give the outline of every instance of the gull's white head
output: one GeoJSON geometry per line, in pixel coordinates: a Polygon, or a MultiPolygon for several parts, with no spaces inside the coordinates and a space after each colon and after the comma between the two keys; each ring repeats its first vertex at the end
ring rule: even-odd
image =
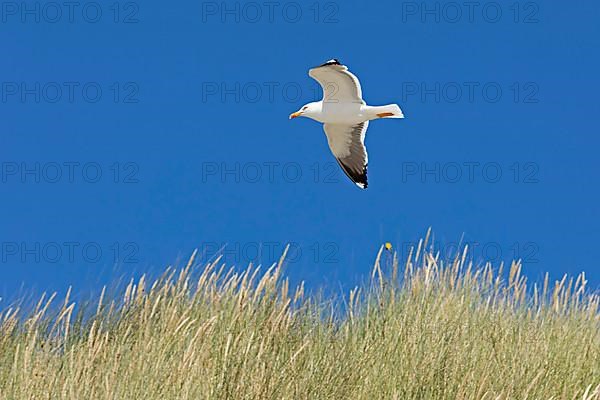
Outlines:
{"type": "Polygon", "coordinates": [[[292,113],[289,117],[289,119],[293,119],[299,117],[306,117],[310,118],[315,119],[315,117],[321,113],[321,102],[313,102],[305,105],[299,111],[292,113]]]}

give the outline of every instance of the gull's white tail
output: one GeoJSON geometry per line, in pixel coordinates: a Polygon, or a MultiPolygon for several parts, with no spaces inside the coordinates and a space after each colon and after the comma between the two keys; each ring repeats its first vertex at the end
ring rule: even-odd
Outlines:
{"type": "Polygon", "coordinates": [[[404,114],[400,108],[397,104],[391,104],[391,105],[372,107],[374,113],[376,117],[374,118],[390,118],[399,119],[404,118],[404,114]]]}

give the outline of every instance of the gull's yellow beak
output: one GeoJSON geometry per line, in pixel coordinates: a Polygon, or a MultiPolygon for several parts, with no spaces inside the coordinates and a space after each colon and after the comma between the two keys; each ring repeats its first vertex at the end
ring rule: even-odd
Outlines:
{"type": "Polygon", "coordinates": [[[302,113],[303,112],[300,111],[292,113],[289,117],[290,120],[298,117],[301,116],[302,113]]]}

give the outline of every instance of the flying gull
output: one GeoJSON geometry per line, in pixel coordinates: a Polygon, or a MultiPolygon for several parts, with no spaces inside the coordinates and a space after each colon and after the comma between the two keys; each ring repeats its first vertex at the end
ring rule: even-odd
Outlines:
{"type": "Polygon", "coordinates": [[[383,118],[405,118],[399,106],[395,104],[383,106],[368,106],[362,98],[362,90],[358,78],[348,70],[347,66],[341,64],[337,59],[333,59],[309,71],[309,76],[316,80],[323,89],[324,97],[322,101],[307,104],[298,111],[290,115],[290,119],[301,117],[307,117],[322,123],[330,149],[341,167],[348,177],[361,189],[366,189],[368,185],[367,177],[368,157],[364,142],[365,135],[370,121],[383,118]]]}

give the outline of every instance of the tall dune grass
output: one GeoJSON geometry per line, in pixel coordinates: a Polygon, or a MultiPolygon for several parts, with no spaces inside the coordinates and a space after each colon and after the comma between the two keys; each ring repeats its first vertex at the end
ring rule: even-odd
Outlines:
{"type": "Polygon", "coordinates": [[[489,265],[478,269],[466,260],[466,253],[445,263],[422,242],[401,264],[395,254],[391,264],[382,263],[382,249],[376,259],[371,286],[351,291],[337,310],[332,301],[305,295],[302,285],[293,289],[282,275],[284,259],[267,271],[251,267],[241,273],[223,268],[218,260],[199,270],[192,259],[183,270],[169,269],[160,280],[150,283],[143,278],[130,284],[119,298],[110,299],[104,294],[87,317],[74,313],[74,302],[45,295],[31,313],[7,308],[0,316],[0,399],[450,399],[600,399],[600,297],[587,292],[585,276],[528,286],[517,261],[510,266],[507,280],[489,265]]]}

